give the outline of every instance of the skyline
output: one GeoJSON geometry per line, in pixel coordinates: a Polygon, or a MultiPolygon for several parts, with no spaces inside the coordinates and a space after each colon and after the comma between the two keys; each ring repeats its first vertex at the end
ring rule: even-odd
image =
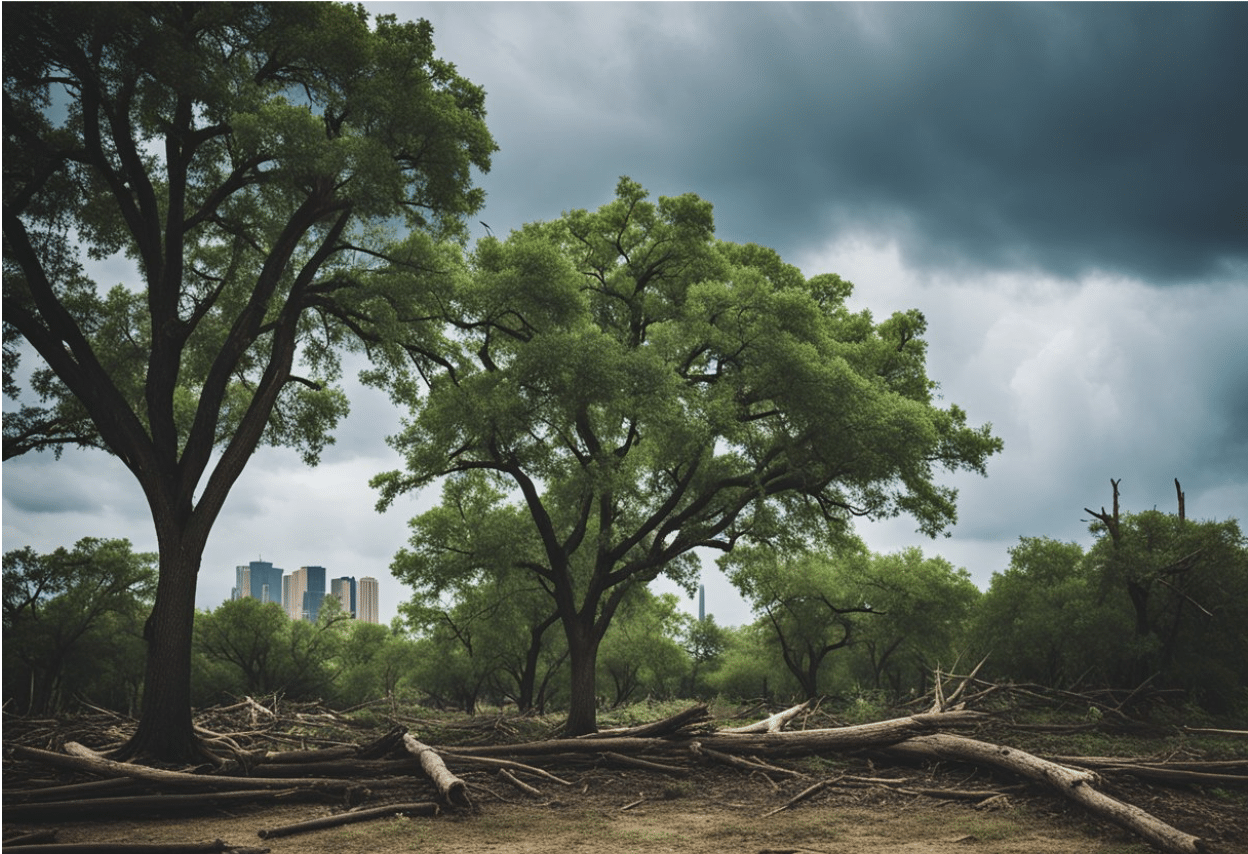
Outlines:
{"type": "MultiPolygon", "coordinates": [[[[980,587],[1008,565],[1008,548],[1024,535],[1090,543],[1084,511],[1110,504],[1109,478],[1122,479],[1122,510],[1175,509],[1174,478],[1182,482],[1190,518],[1248,520],[1248,307],[1248,113],[1234,81],[1248,78],[1248,59],[1236,39],[1248,29],[1248,8],[1240,4],[1114,5],[587,4],[378,4],[366,9],[432,21],[437,52],[487,92],[487,122],[500,147],[483,186],[487,205],[469,220],[474,237],[496,234],[610,200],[618,176],[630,175],[656,196],[695,192],[713,204],[720,239],[769,245],[808,275],[833,271],[856,285],[850,308],[870,308],[877,318],[916,307],[928,317],[928,373],[975,424],[991,422],[1006,448],[988,464],[988,477],[942,477],[960,489],[959,520],[947,539],[927,540],[905,518],[858,524],[870,548],[885,553],[914,544],[968,569],[980,587]]],[[[436,487],[378,514],[368,478],[401,464],[383,440],[401,424],[385,395],[358,384],[356,360],[347,362],[344,384],[352,409],[318,468],[305,468],[292,450],[261,449],[235,486],[204,554],[197,603],[208,608],[225,599],[241,547],[380,581],[386,623],[410,593],[389,575],[389,561],[407,539],[407,519],[432,505],[436,487]]],[[[4,548],[54,549],[85,536],[125,536],[141,551],[156,550],[147,506],[128,471],[104,454],[67,449],[59,463],[46,453],[4,463],[4,548]]],[[[703,572],[708,612],[724,625],[752,619],[713,564],[703,572]]],[[[124,258],[101,264],[103,284],[126,278],[124,258]]]]}

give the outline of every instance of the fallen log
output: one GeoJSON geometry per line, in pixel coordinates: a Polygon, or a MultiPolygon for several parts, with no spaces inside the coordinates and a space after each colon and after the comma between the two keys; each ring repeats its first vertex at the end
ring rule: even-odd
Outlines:
{"type": "Polygon", "coordinates": [[[1213,786],[1248,786],[1248,762],[1234,760],[1218,762],[1158,762],[1122,757],[1051,756],[1046,758],[1059,763],[1092,769],[1103,774],[1124,774],[1155,781],[1182,784],[1192,783],[1213,786]]]}
{"type": "Polygon", "coordinates": [[[947,712],[918,714],[907,717],[853,726],[795,731],[752,733],[718,733],[699,737],[702,747],[729,753],[750,753],[773,756],[808,754],[877,747],[900,742],[918,735],[935,732],[939,728],[972,726],[982,722],[986,716],[978,712],[961,710],[947,712]]]}
{"type": "Polygon", "coordinates": [[[786,724],[809,706],[809,700],[800,704],[784,710],[752,724],[718,730],[722,733],[743,733],[776,732],[781,731],[786,724]]]}
{"type": "Polygon", "coordinates": [[[803,773],[765,763],[753,757],[747,758],[739,757],[702,747],[700,742],[694,741],[689,746],[690,751],[695,757],[712,760],[750,773],[759,772],[766,774],[777,774],[788,777],[801,777],[808,776],[803,773]]]}
{"type": "Polygon", "coordinates": [[[244,777],[195,774],[153,768],[146,766],[109,760],[74,742],[66,742],[64,754],[20,745],[10,745],[5,748],[12,757],[38,762],[67,770],[109,778],[128,778],[176,788],[267,790],[271,789],[306,788],[343,794],[361,786],[359,781],[340,779],[291,779],[287,778],[255,779],[244,777]]]}
{"type": "Polygon", "coordinates": [[[655,722],[631,727],[604,730],[579,736],[577,740],[585,740],[630,737],[643,738],[655,738],[674,733],[691,724],[708,721],[710,717],[708,707],[704,704],[698,704],[669,717],[655,722]]]}
{"type": "Polygon", "coordinates": [[[122,818],[155,813],[183,813],[187,811],[199,811],[237,805],[256,805],[312,798],[325,798],[325,793],[310,790],[287,789],[274,791],[247,791],[145,795],[27,803],[4,806],[3,811],[4,821],[31,822],[69,822],[83,819],[122,818]]]}
{"type": "Polygon", "coordinates": [[[356,810],[270,829],[258,830],[258,836],[263,839],[268,839],[286,836],[375,819],[401,815],[408,816],[437,816],[441,810],[436,803],[428,802],[391,805],[356,810]]]}
{"type": "MultiPolygon", "coordinates": [[[[230,854],[268,854],[270,849],[233,846],[221,840],[207,843],[61,843],[39,844],[35,847],[26,845],[20,847],[29,847],[40,854],[112,854],[219,854],[224,851],[230,854]]],[[[13,844],[5,842],[6,847],[13,844]]]]}
{"type": "Polygon", "coordinates": [[[467,756],[451,750],[443,750],[442,755],[453,759],[458,763],[480,767],[523,771],[527,773],[531,773],[570,788],[574,784],[537,767],[509,760],[483,756],[467,756]]]}
{"type": "Polygon", "coordinates": [[[404,734],[403,743],[406,750],[418,759],[423,770],[436,787],[444,802],[463,807],[471,807],[472,805],[465,782],[450,772],[442,759],[434,749],[420,742],[409,734],[404,734]]]}
{"type": "Polygon", "coordinates": [[[5,791],[4,796],[6,802],[24,802],[42,800],[72,799],[83,796],[93,796],[99,793],[114,795],[120,792],[143,789],[145,785],[140,781],[124,778],[112,778],[81,783],[47,786],[31,789],[5,791]]]}
{"type": "MultiPolygon", "coordinates": [[[[698,735],[702,747],[727,753],[752,753],[766,755],[795,755],[884,746],[946,727],[974,726],[986,718],[982,713],[964,710],[939,713],[925,713],[886,721],[843,727],[784,732],[734,733],[722,731],[698,735]]],[[[602,747],[599,740],[575,738],[505,745],[483,745],[454,748],[454,754],[464,756],[548,756],[559,753],[598,753],[602,747]]],[[[610,740],[614,752],[663,754],[687,751],[692,738],[654,738],[618,737],[610,740]]]]}
{"type": "Polygon", "coordinates": [[[690,773],[687,768],[665,765],[605,750],[601,755],[606,759],[617,764],[638,768],[644,770],[680,776],[686,776],[690,773]]]}
{"type": "Polygon", "coordinates": [[[1206,841],[1176,829],[1135,806],[1117,800],[1100,792],[1094,786],[1098,779],[1092,771],[1076,769],[1048,761],[1021,750],[983,742],[961,736],[941,733],[916,737],[884,748],[885,755],[913,760],[953,760],[995,767],[1047,784],[1066,797],[1076,801],[1095,814],[1137,835],[1158,848],[1176,854],[1203,854],[1211,849],[1206,841]]]}

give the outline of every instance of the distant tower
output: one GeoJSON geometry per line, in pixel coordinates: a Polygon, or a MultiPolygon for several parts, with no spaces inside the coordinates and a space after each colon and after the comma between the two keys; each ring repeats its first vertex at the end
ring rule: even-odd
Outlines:
{"type": "Polygon", "coordinates": [[[699,621],[705,621],[705,585],[701,584],[699,586],[699,600],[698,617],[699,621]]]}
{"type": "Polygon", "coordinates": [[[254,598],[264,603],[272,601],[281,603],[277,596],[282,587],[283,569],[273,566],[271,562],[253,561],[247,565],[236,567],[236,585],[233,591],[232,599],[254,598]]]}
{"type": "Polygon", "coordinates": [[[344,577],[332,579],[330,583],[330,594],[337,596],[341,603],[343,612],[349,614],[353,617],[357,617],[357,586],[355,577],[344,577]]]}
{"type": "Polygon", "coordinates": [[[379,598],[379,587],[377,579],[372,577],[363,577],[359,579],[357,602],[358,606],[357,619],[364,622],[380,624],[379,598]]]}
{"type": "Polygon", "coordinates": [[[302,604],[302,618],[311,622],[316,622],[321,604],[326,596],[326,569],[321,566],[305,566],[296,572],[306,574],[306,585],[303,591],[302,604]]]}

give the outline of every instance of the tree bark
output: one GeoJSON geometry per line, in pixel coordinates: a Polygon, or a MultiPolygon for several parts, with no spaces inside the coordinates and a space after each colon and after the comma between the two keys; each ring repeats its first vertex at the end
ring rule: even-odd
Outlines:
{"type": "Polygon", "coordinates": [[[566,735],[575,737],[597,732],[596,716],[597,706],[596,683],[596,661],[599,642],[592,627],[583,626],[580,620],[563,619],[569,650],[570,684],[569,711],[565,729],[566,735]]]}
{"type": "Polygon", "coordinates": [[[403,737],[403,743],[406,751],[418,759],[425,773],[435,785],[444,801],[457,806],[470,807],[471,801],[468,795],[466,783],[448,770],[444,762],[434,749],[422,743],[406,733],[403,737]]]}
{"type": "Polygon", "coordinates": [[[1210,850],[1206,841],[1176,829],[1135,806],[1121,802],[1094,789],[1097,777],[1093,772],[1071,768],[1048,761],[1023,751],[951,734],[941,733],[916,737],[886,748],[887,755],[926,760],[952,760],[992,766],[1047,784],[1064,796],[1079,803],[1095,814],[1139,836],[1160,849],[1175,854],[1201,854],[1210,850]]]}
{"type": "Polygon", "coordinates": [[[177,547],[161,542],[159,576],[155,603],[144,629],[147,650],[144,687],[139,725],[131,739],[115,754],[118,759],[149,758],[186,764],[200,762],[209,757],[195,734],[192,718],[191,681],[192,635],[197,577],[202,557],[202,545],[198,548],[179,537],[177,547]]]}
{"type": "Polygon", "coordinates": [[[736,733],[741,734],[767,732],[780,732],[786,724],[809,706],[811,701],[807,700],[802,703],[777,713],[763,720],[748,725],[720,730],[721,733],[736,733]]]}

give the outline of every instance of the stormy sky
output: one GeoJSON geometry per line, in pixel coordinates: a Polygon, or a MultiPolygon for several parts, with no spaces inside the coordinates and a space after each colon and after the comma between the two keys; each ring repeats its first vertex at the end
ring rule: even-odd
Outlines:
{"type": "MultiPolygon", "coordinates": [[[[1189,517],[1248,521],[1248,54],[1248,4],[609,4],[368,3],[370,12],[431,20],[439,53],[487,91],[488,124],[500,147],[489,174],[480,177],[489,198],[472,229],[501,236],[522,224],[609,202],[619,175],[629,175],[657,196],[693,192],[714,203],[718,237],[770,246],[809,275],[835,271],[856,284],[853,305],[883,316],[916,307],[928,316],[929,374],[975,424],[991,422],[1006,449],[989,463],[989,477],[944,478],[961,489],[959,522],[945,539],[927,540],[904,518],[859,526],[870,547],[883,553],[914,544],[968,569],[982,588],[1008,561],[1007,549],[1023,535],[1089,542],[1083,508],[1109,505],[1109,478],[1121,478],[1123,510],[1175,509],[1174,478],[1182,480],[1189,517]]],[[[234,566],[262,556],[289,571],[308,564],[381,580],[383,619],[407,593],[387,572],[392,555],[406,540],[406,521],[435,496],[411,497],[379,516],[367,479],[400,463],[383,439],[399,425],[383,396],[348,383],[354,410],[318,469],[305,469],[292,451],[258,452],[228,502],[205,553],[198,604],[211,608],[228,596],[234,566]]],[[[155,549],[142,494],[120,465],[101,454],[68,451],[58,463],[44,453],[4,464],[4,547],[50,549],[85,536],[126,536],[140,549],[155,549]]],[[[751,617],[712,565],[704,573],[709,611],[728,625],[751,617]]]]}

